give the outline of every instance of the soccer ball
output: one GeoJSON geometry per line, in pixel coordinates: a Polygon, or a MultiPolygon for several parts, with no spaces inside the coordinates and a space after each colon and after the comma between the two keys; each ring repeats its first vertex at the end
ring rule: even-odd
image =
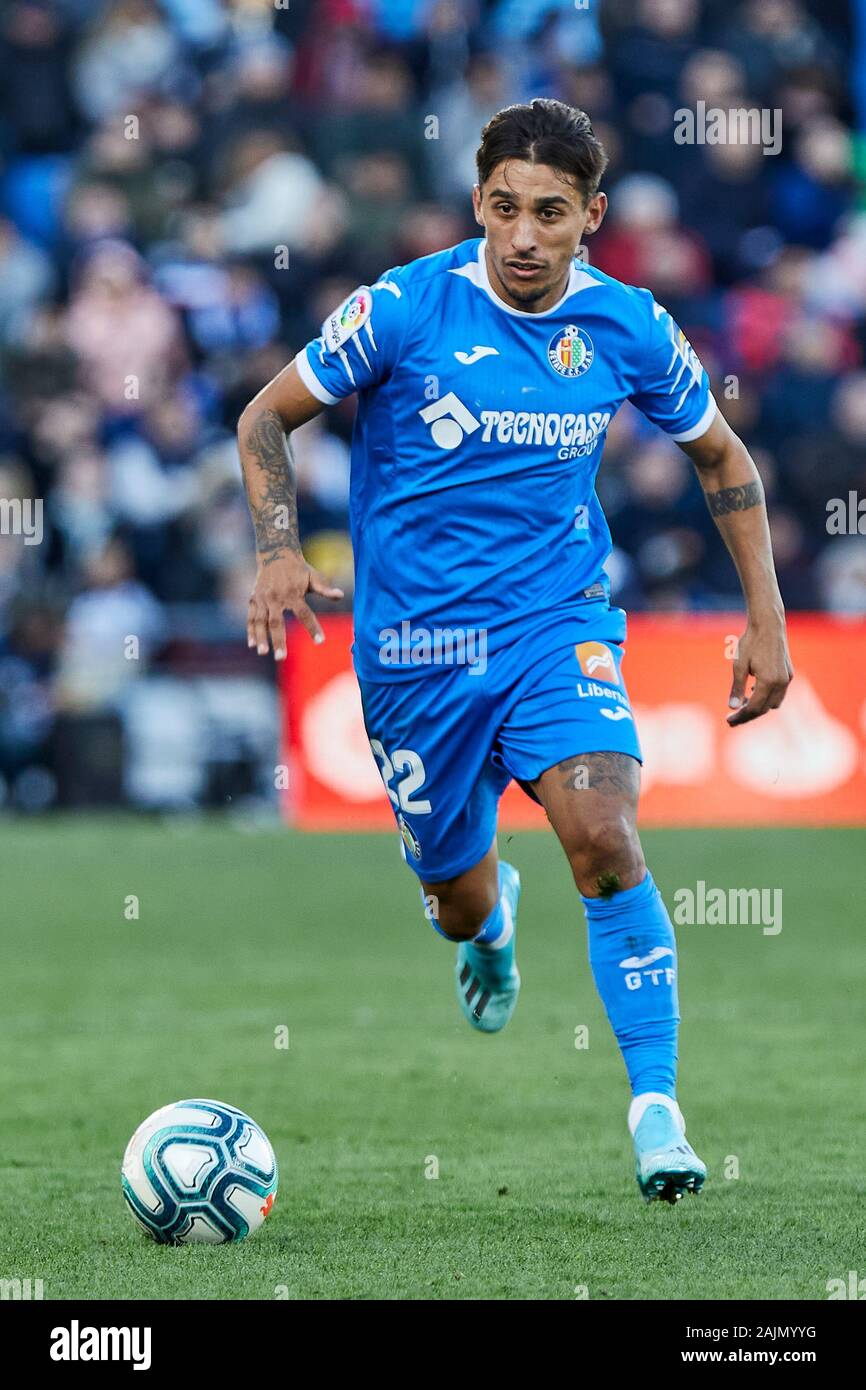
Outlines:
{"type": "Polygon", "coordinates": [[[175,1245],[200,1242],[221,1243],[241,1240],[260,1226],[272,1208],[278,1185],[277,1163],[272,1146],[261,1128],[245,1113],[229,1105],[206,1099],[189,1099],[169,1104],[155,1111],[136,1129],[125,1151],[121,1173],[122,1191],[135,1219],[156,1242],[175,1245]]]}

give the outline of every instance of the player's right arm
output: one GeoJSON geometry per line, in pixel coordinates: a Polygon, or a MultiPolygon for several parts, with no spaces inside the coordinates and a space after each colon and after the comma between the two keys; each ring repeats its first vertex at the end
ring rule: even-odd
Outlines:
{"type": "Polygon", "coordinates": [[[317,643],[325,636],[305,597],[310,591],[335,600],[343,597],[342,591],[331,586],[304,560],[299,540],[295,479],[288,434],[328,406],[357,391],[370,389],[383,383],[395,365],[409,324],[408,298],[392,271],[374,285],[358,287],[323,323],[321,333],[246,406],[238,423],[238,444],[247,495],[255,529],[258,571],[249,609],[248,644],[267,655],[269,637],[278,661],[286,656],[283,611],[293,611],[317,643]]]}
{"type": "Polygon", "coordinates": [[[265,656],[272,644],[276,661],[286,657],[284,612],[291,610],[318,644],[324,640],[323,630],[305,598],[310,591],[335,600],[343,597],[342,591],[329,585],[305,560],[299,538],[295,473],[289,437],[292,431],[322,411],[324,403],[310,392],[302,381],[294,362],[282,370],[245,408],[238,421],[237,438],[247,498],[255,530],[257,575],[249,606],[247,629],[248,645],[265,656]]]}

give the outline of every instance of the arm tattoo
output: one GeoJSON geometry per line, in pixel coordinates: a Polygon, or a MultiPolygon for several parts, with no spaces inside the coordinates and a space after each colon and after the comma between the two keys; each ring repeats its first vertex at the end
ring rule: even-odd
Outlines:
{"type": "Polygon", "coordinates": [[[257,475],[257,496],[253,496],[246,468],[244,472],[246,490],[255,531],[257,552],[265,565],[287,550],[300,553],[301,549],[298,530],[296,490],[292,454],[280,417],[274,410],[265,410],[255,421],[244,440],[245,448],[257,475]]]}
{"type": "Polygon", "coordinates": [[[763,497],[763,489],[759,480],[744,485],[725,488],[718,491],[705,494],[710,513],[715,518],[734,512],[742,511],[761,504],[763,497]]]}

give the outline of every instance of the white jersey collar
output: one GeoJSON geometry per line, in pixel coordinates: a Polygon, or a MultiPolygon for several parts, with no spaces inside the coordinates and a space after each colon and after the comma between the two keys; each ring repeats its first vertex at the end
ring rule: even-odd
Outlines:
{"type": "Polygon", "coordinates": [[[465,265],[450,272],[464,277],[482,291],[504,312],[514,316],[532,319],[541,319],[556,313],[569,298],[579,291],[600,284],[597,280],[582,269],[577,261],[573,260],[570,267],[568,280],[564,294],[557,303],[547,310],[536,313],[515,308],[505,303],[492,287],[489,276],[486,259],[486,249],[487,243],[486,238],[480,241],[476,259],[470,261],[465,265]]]}

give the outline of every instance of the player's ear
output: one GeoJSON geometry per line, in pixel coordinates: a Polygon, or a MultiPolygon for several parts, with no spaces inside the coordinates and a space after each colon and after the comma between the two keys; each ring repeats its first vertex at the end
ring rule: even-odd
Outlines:
{"type": "Polygon", "coordinates": [[[587,208],[587,221],[585,225],[583,235],[590,235],[597,231],[603,220],[608,207],[607,195],[599,191],[590,201],[587,208]]]}
{"type": "Polygon", "coordinates": [[[480,186],[477,184],[473,186],[472,195],[473,209],[476,221],[481,227],[485,226],[481,208],[481,193],[480,186]]]}

